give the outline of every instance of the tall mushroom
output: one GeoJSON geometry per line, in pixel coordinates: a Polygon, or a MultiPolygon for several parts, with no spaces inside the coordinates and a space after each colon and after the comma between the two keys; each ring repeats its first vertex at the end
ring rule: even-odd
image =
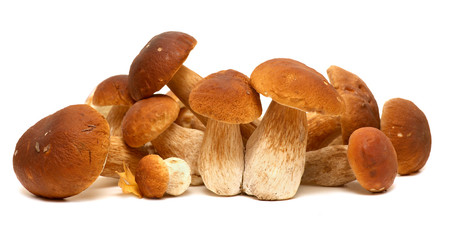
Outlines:
{"type": "Polygon", "coordinates": [[[108,151],[110,132],[108,123],[102,115],[88,105],[83,104],[68,106],[42,119],[24,133],[17,143],[13,159],[13,165],[16,176],[25,188],[35,195],[47,198],[66,198],[80,193],[92,184],[102,172],[108,151]]]}
{"type": "Polygon", "coordinates": [[[267,200],[278,200],[292,198],[296,193],[299,186],[304,169],[307,132],[307,120],[305,111],[309,111],[337,115],[344,111],[344,102],[335,90],[320,73],[296,60],[280,58],[267,61],[257,66],[251,75],[251,84],[258,92],[273,99],[260,124],[249,139],[246,147],[245,164],[245,170],[243,180],[243,190],[246,194],[255,196],[260,199],[267,200]]]}
{"type": "Polygon", "coordinates": [[[208,119],[199,158],[199,170],[205,185],[208,189],[217,194],[229,196],[239,194],[241,191],[242,177],[244,168],[244,148],[240,130],[239,124],[244,123],[249,123],[261,115],[262,109],[259,95],[249,84],[249,78],[243,74],[234,70],[228,70],[215,73],[208,76],[198,85],[193,89],[190,95],[190,104],[193,110],[200,114],[204,115],[208,119]]]}

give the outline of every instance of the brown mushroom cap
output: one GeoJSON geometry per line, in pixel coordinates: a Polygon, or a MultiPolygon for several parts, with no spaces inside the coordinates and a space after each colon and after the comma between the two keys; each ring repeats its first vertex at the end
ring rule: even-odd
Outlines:
{"type": "Polygon", "coordinates": [[[141,99],[149,97],[166,85],[182,65],[187,58],[190,52],[195,46],[197,42],[193,37],[185,33],[171,31],[173,32],[165,32],[153,37],[135,58],[130,68],[129,77],[129,90],[133,99],[137,101],[141,99]]]}
{"type": "Polygon", "coordinates": [[[102,172],[108,151],[109,143],[109,125],[103,116],[91,107],[87,105],[72,105],[58,111],[42,119],[24,133],[17,143],[13,159],[13,165],[17,178],[28,191],[38,196],[49,198],[66,198],[80,193],[92,184],[102,172]]]}
{"type": "Polygon", "coordinates": [[[338,115],[344,111],[344,102],[336,91],[320,73],[300,62],[291,59],[279,58],[266,61],[255,68],[251,75],[251,84],[257,91],[263,95],[271,98],[280,104],[299,109],[308,112],[317,112],[332,115],[338,115]]]}
{"type": "Polygon", "coordinates": [[[139,162],[138,166],[136,170],[135,180],[143,196],[149,198],[162,198],[167,189],[169,181],[169,171],[166,164],[160,156],[151,154],[142,158],[139,162]]]}
{"type": "Polygon", "coordinates": [[[92,104],[98,106],[108,106],[112,105],[121,106],[128,106],[133,105],[135,101],[131,97],[129,94],[128,85],[128,75],[117,75],[108,78],[102,82],[97,86],[92,99],[92,104]]]}
{"type": "Polygon", "coordinates": [[[381,121],[381,129],[390,139],[397,153],[398,167],[398,173],[402,175],[410,174],[419,170],[426,164],[431,150],[431,137],[430,128],[425,114],[411,101],[399,98],[394,98],[384,103],[381,121]]]}
{"type": "Polygon", "coordinates": [[[179,106],[173,98],[165,95],[153,95],[152,97],[138,101],[130,108],[124,117],[122,123],[123,138],[130,147],[140,147],[153,140],[169,127],[177,118],[179,111],[179,106]]]}
{"type": "Polygon", "coordinates": [[[359,183],[367,190],[373,192],[379,192],[387,190],[392,185],[397,174],[398,164],[395,150],[391,142],[387,136],[377,128],[367,127],[363,127],[354,131],[349,140],[348,149],[348,161],[359,183]]]}
{"type": "Polygon", "coordinates": [[[262,113],[262,109],[259,95],[249,84],[249,79],[246,75],[234,70],[225,70],[209,75],[191,91],[189,100],[190,106],[197,113],[212,119],[232,124],[248,123],[259,117],[262,113]]]}
{"type": "Polygon", "coordinates": [[[342,137],[345,144],[347,144],[350,136],[356,129],[363,127],[369,127],[380,128],[380,121],[377,103],[373,95],[365,83],[358,76],[339,67],[335,66],[330,66],[327,71],[330,81],[339,94],[344,99],[346,107],[345,111],[341,116],[342,137]]]}

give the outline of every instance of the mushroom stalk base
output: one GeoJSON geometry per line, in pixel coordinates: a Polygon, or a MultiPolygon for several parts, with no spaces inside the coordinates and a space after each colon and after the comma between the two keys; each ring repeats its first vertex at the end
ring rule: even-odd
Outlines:
{"type": "Polygon", "coordinates": [[[199,163],[199,169],[205,185],[209,190],[219,195],[230,196],[239,194],[241,191],[242,178],[244,166],[244,148],[240,131],[240,128],[238,124],[228,124],[209,119],[206,128],[200,154],[199,163]]]}
{"type": "Polygon", "coordinates": [[[305,112],[281,105],[272,101],[265,115],[260,124],[248,140],[247,145],[245,159],[245,168],[243,180],[243,191],[249,195],[253,195],[262,200],[280,200],[292,198],[296,193],[300,184],[302,175],[304,171],[307,140],[307,118],[305,112]]]}
{"type": "Polygon", "coordinates": [[[188,164],[191,170],[191,185],[201,185],[203,182],[200,175],[198,171],[198,159],[203,139],[204,133],[200,130],[185,128],[173,123],[170,127],[157,137],[157,138],[151,141],[158,154],[164,159],[168,158],[173,157],[179,158],[185,160],[188,164]]]}

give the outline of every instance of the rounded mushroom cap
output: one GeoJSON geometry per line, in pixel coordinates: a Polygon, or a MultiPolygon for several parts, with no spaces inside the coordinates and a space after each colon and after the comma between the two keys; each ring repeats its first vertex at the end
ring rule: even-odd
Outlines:
{"type": "Polygon", "coordinates": [[[209,75],[191,91],[189,99],[190,107],[197,113],[212,119],[232,124],[248,123],[259,117],[262,113],[262,109],[259,95],[249,84],[249,79],[246,75],[234,70],[225,70],[209,75]]]}
{"type": "Polygon", "coordinates": [[[162,198],[167,189],[169,181],[169,171],[165,163],[159,155],[151,154],[142,158],[139,162],[138,166],[136,170],[135,179],[140,191],[144,197],[149,198],[162,198]]]}
{"type": "Polygon", "coordinates": [[[394,98],[384,103],[381,121],[381,129],[390,139],[397,153],[398,167],[398,173],[402,175],[410,174],[419,170],[426,164],[431,150],[431,134],[429,125],[425,114],[411,101],[399,98],[394,98]]]}
{"type": "Polygon", "coordinates": [[[377,128],[367,127],[363,127],[354,131],[349,140],[348,149],[348,161],[359,183],[367,190],[373,192],[381,192],[387,190],[392,185],[397,174],[398,164],[395,150],[391,142],[387,136],[377,128]]]}
{"type": "Polygon", "coordinates": [[[346,111],[341,115],[342,135],[343,141],[346,145],[350,136],[356,129],[363,127],[369,127],[380,128],[380,121],[377,103],[373,95],[365,83],[358,76],[339,67],[335,66],[328,67],[327,73],[332,84],[337,91],[344,100],[346,107],[346,111]]]}
{"type": "Polygon", "coordinates": [[[164,160],[164,161],[167,166],[169,173],[169,181],[166,193],[175,196],[179,196],[187,190],[190,185],[191,181],[191,173],[190,168],[187,162],[182,159],[174,157],[171,157],[164,160]]]}
{"type": "Polygon", "coordinates": [[[98,106],[120,105],[127,106],[134,104],[134,101],[129,94],[128,87],[128,75],[117,75],[108,78],[99,84],[96,88],[92,98],[92,104],[98,106]]]}
{"type": "Polygon", "coordinates": [[[68,106],[42,119],[26,131],[19,140],[16,146],[13,159],[13,165],[17,178],[28,191],[38,196],[49,198],[65,198],[78,194],[87,188],[95,181],[102,171],[105,163],[109,145],[109,125],[103,116],[91,107],[85,104],[68,106]]]}
{"type": "Polygon", "coordinates": [[[135,58],[131,65],[129,75],[129,90],[133,99],[137,101],[143,98],[149,97],[166,85],[182,65],[187,58],[190,52],[195,46],[197,42],[193,37],[185,33],[171,31],[173,32],[165,32],[153,37],[135,58]]]}
{"type": "Polygon", "coordinates": [[[251,75],[251,85],[260,93],[265,96],[270,97],[277,103],[309,112],[317,112],[332,115],[338,115],[344,112],[344,102],[336,91],[320,73],[300,62],[290,59],[278,58],[264,62],[255,68],[251,75]]]}
{"type": "Polygon", "coordinates": [[[151,141],[157,137],[171,125],[176,119],[180,110],[179,106],[173,98],[165,95],[153,95],[152,97],[138,101],[128,110],[123,119],[122,124],[123,138],[130,147],[140,147],[151,141]]]}

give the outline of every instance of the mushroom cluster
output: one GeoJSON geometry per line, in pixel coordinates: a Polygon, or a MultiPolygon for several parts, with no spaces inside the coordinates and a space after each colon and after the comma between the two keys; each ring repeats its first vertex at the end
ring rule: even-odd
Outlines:
{"type": "Polygon", "coordinates": [[[112,76],[98,84],[83,104],[68,106],[42,119],[26,131],[18,141],[13,156],[13,167],[19,181],[30,192],[39,197],[55,199],[71,197],[85,190],[100,176],[114,178],[124,193],[131,193],[141,198],[161,198],[167,195],[177,196],[183,194],[192,185],[201,185],[217,195],[226,196],[245,194],[261,200],[281,200],[293,198],[302,184],[325,186],[340,186],[356,180],[362,187],[371,192],[384,192],[393,185],[396,175],[409,175],[422,169],[428,160],[431,148],[431,133],[425,114],[411,101],[396,97],[386,102],[381,116],[375,98],[365,82],[356,75],[337,66],[327,68],[328,80],[316,70],[296,60],[284,58],[271,59],[258,65],[249,76],[232,69],[212,73],[204,78],[183,65],[197,41],[190,35],[180,32],[165,32],[153,37],[136,56],[130,67],[129,74],[112,76]],[[273,99],[263,117],[260,95],[273,99]],[[165,85],[171,90],[166,93],[159,92],[165,85]]]}

